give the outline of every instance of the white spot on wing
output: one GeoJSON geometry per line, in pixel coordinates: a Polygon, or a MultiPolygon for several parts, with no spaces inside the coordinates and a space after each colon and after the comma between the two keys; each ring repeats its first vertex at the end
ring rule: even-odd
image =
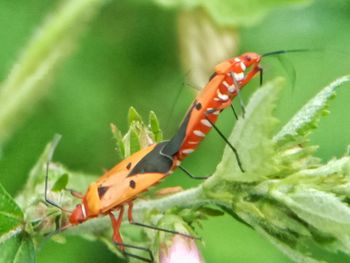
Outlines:
{"type": "Polygon", "coordinates": [[[225,101],[227,101],[229,99],[228,95],[224,94],[223,94],[218,90],[217,89],[217,94],[220,100],[225,101]]]}
{"type": "Polygon", "coordinates": [[[236,81],[240,81],[244,79],[244,73],[242,72],[240,73],[233,73],[233,75],[236,81]]]}
{"type": "Polygon", "coordinates": [[[240,64],[242,70],[245,71],[246,69],[246,67],[244,63],[242,61],[240,64]]]}
{"type": "Polygon", "coordinates": [[[230,85],[225,81],[224,80],[222,84],[227,88],[230,93],[233,93],[235,90],[235,86],[234,85],[230,85]]]}
{"type": "Polygon", "coordinates": [[[240,58],[236,58],[238,57],[234,58],[235,63],[236,62],[240,62],[241,61],[240,58]]]}
{"type": "Polygon", "coordinates": [[[182,150],[182,153],[185,154],[189,154],[193,152],[195,150],[191,149],[186,149],[182,150]]]}
{"type": "Polygon", "coordinates": [[[212,127],[212,125],[209,120],[205,119],[201,119],[201,123],[204,125],[208,127],[212,127]]]}
{"type": "Polygon", "coordinates": [[[194,134],[199,137],[205,137],[205,135],[202,131],[198,130],[194,130],[193,133],[194,134]]]}

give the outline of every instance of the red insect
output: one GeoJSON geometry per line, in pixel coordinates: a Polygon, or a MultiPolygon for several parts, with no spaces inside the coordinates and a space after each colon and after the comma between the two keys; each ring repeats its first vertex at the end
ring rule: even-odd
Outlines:
{"type": "MultiPolygon", "coordinates": [[[[296,50],[285,50],[269,52],[262,55],[251,52],[245,53],[239,56],[226,60],[215,67],[215,71],[207,84],[196,98],[186,115],[176,135],[171,140],[169,144],[165,146],[164,151],[170,156],[175,156],[180,161],[185,158],[197,148],[200,143],[211,129],[213,127],[225,141],[235,154],[238,164],[242,172],[244,172],[237,150],[233,146],[215,125],[219,114],[228,107],[232,106],[233,111],[232,100],[239,95],[240,90],[258,73],[260,73],[260,83],[262,83],[262,75],[263,71],[260,65],[262,57],[293,52],[302,52],[307,50],[301,49],[296,50]]],[[[180,169],[189,174],[185,169],[178,164],[180,169]]]]}
{"type": "MultiPolygon", "coordinates": [[[[166,156],[162,155],[161,151],[168,142],[166,141],[158,144],[154,144],[143,149],[135,153],[122,161],[106,173],[96,181],[90,184],[85,195],[73,191],[73,195],[82,199],[81,203],[77,205],[73,211],[70,211],[69,224],[63,227],[63,229],[82,223],[92,218],[100,216],[107,215],[111,218],[113,230],[113,240],[126,255],[148,262],[154,262],[152,252],[147,248],[123,243],[119,230],[122,220],[124,212],[124,206],[128,206],[128,219],[131,224],[171,233],[185,236],[189,238],[194,238],[194,237],[181,233],[140,223],[134,222],[132,212],[133,202],[137,195],[145,191],[150,187],[158,183],[169,174],[175,167],[176,158],[170,159],[166,156]],[[131,248],[145,251],[149,254],[149,258],[142,257],[137,255],[125,252],[125,248],[131,248]],[[115,211],[120,211],[117,220],[113,213],[115,211]]],[[[47,197],[48,189],[48,171],[47,169],[45,184],[45,200],[50,204],[57,207],[62,210],[67,212],[67,210],[62,208],[47,197]]],[[[55,141],[57,142],[59,138],[56,136],[55,141]]]]}
{"type": "MultiPolygon", "coordinates": [[[[108,171],[95,182],[91,183],[85,195],[73,192],[74,196],[79,197],[83,200],[71,213],[69,220],[70,224],[63,227],[65,228],[82,223],[90,219],[103,215],[109,215],[111,219],[113,228],[113,240],[125,254],[148,262],[154,262],[152,252],[147,248],[123,243],[119,230],[123,218],[124,206],[128,206],[128,218],[130,223],[136,225],[185,236],[190,238],[194,237],[178,232],[139,223],[133,221],[132,210],[134,200],[138,195],[159,182],[173,171],[178,166],[193,178],[202,179],[207,177],[194,177],[180,165],[180,161],[187,157],[195,149],[213,126],[233,150],[242,171],[242,166],[236,150],[214,124],[220,112],[231,105],[231,101],[238,95],[240,90],[259,72],[263,73],[259,64],[263,56],[295,51],[275,51],[261,56],[255,53],[246,53],[238,57],[226,60],[216,66],[215,71],[208,84],[198,96],[186,116],[175,136],[171,140],[149,146],[133,154],[108,171]],[[131,248],[145,251],[149,254],[148,258],[125,252],[125,248],[131,248]],[[119,217],[115,218],[113,211],[119,211],[119,217]]],[[[62,210],[67,211],[47,197],[48,189],[48,169],[45,181],[45,200],[50,204],[62,210]]],[[[52,151],[49,155],[50,160],[52,156],[52,151]]]]}

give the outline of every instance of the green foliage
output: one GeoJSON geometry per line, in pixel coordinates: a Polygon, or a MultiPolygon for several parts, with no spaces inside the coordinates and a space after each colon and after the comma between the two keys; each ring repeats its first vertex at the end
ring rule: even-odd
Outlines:
{"type": "Polygon", "coordinates": [[[247,1],[231,0],[218,1],[218,0],[209,1],[205,0],[192,0],[188,1],[184,0],[152,0],[159,4],[166,7],[186,9],[201,8],[205,9],[210,15],[215,22],[221,26],[250,26],[255,24],[261,20],[267,13],[273,9],[283,6],[294,5],[305,5],[311,3],[311,0],[270,0],[266,1],[252,0],[247,1]]]}
{"type": "Polygon", "coordinates": [[[106,0],[77,0],[72,1],[67,1],[54,13],[46,20],[33,36],[22,54],[16,62],[6,80],[2,83],[0,93],[0,103],[1,107],[0,116],[0,146],[9,138],[13,131],[19,124],[26,115],[40,99],[46,95],[50,81],[57,71],[58,66],[61,65],[72,51],[74,46],[79,40],[80,33],[85,27],[87,23],[94,15],[98,9],[102,7],[106,0]]]}
{"type": "Polygon", "coordinates": [[[129,107],[128,118],[129,128],[124,137],[121,132],[115,124],[111,124],[112,133],[117,145],[117,150],[122,160],[127,157],[145,147],[154,143],[160,142],[162,140],[163,136],[158,119],[156,115],[153,111],[150,111],[149,116],[148,125],[144,123],[144,122],[141,116],[134,107],[129,107]]]}
{"type": "Polygon", "coordinates": [[[278,248],[296,262],[318,262],[310,252],[314,246],[318,246],[331,251],[342,251],[349,254],[350,215],[349,202],[350,160],[348,156],[322,164],[319,159],[313,157],[314,148],[306,145],[308,138],[320,117],[324,112],[329,100],[334,97],[336,88],[342,84],[350,81],[350,76],[345,76],[332,83],[321,91],[294,116],[282,129],[277,136],[273,136],[273,127],[276,122],[272,115],[280,86],[279,82],[270,83],[253,95],[247,108],[247,115],[245,119],[238,122],[230,138],[231,143],[236,146],[240,153],[242,160],[249,160],[246,174],[239,173],[236,160],[230,150],[226,149],[223,158],[214,174],[204,185],[206,194],[216,201],[220,200],[226,203],[227,209],[231,208],[233,213],[270,241],[278,248]]]}
{"type": "Polygon", "coordinates": [[[34,245],[30,236],[26,233],[22,233],[13,236],[9,239],[0,244],[0,262],[9,263],[33,263],[37,260],[35,260],[35,254],[34,245]]]}
{"type": "Polygon", "coordinates": [[[149,116],[149,121],[150,129],[154,137],[154,141],[157,142],[159,142],[163,140],[163,135],[162,131],[160,127],[159,121],[154,111],[150,111],[149,116]]]}
{"type": "Polygon", "coordinates": [[[0,261],[3,262],[19,263],[26,262],[30,263],[35,261],[34,245],[33,244],[32,239],[24,230],[24,217],[23,213],[20,208],[13,199],[6,191],[0,183],[0,261]]]}
{"type": "MultiPolygon", "coordinates": [[[[283,82],[279,79],[266,84],[253,95],[246,109],[246,116],[238,121],[229,139],[238,149],[247,173],[241,173],[231,149],[225,149],[223,157],[214,174],[200,186],[163,198],[136,202],[133,212],[136,221],[168,228],[195,236],[194,227],[201,226],[200,220],[222,215],[220,209],[252,228],[268,240],[295,262],[321,262],[312,252],[314,247],[319,247],[333,252],[338,251],[349,252],[350,218],[350,211],[349,207],[350,193],[348,186],[350,182],[350,156],[345,156],[323,164],[312,156],[314,151],[306,144],[308,136],[315,127],[309,124],[316,122],[334,94],[334,88],[344,83],[350,81],[350,77],[343,77],[324,89],[294,116],[301,116],[299,123],[295,117],[284,127],[295,127],[287,130],[303,130],[303,133],[289,132],[288,139],[278,140],[274,139],[276,119],[273,113],[283,82]]],[[[27,184],[16,200],[22,206],[23,212],[1,186],[1,201],[1,236],[0,253],[14,262],[20,262],[22,257],[34,262],[34,250],[42,243],[42,236],[67,223],[67,218],[54,208],[42,204],[46,161],[51,159],[59,138],[56,136],[32,170],[27,184]]],[[[62,207],[73,207],[76,201],[62,190],[68,183],[68,188],[77,189],[86,188],[93,178],[72,172],[57,164],[50,164],[49,169],[50,182],[55,181],[53,188],[59,192],[50,192],[50,199],[59,200],[62,207]]],[[[66,230],[67,234],[78,235],[91,240],[102,240],[115,254],[120,255],[110,239],[111,226],[107,217],[89,221],[74,228],[66,230]]],[[[159,244],[166,243],[172,238],[167,234],[146,230],[146,235],[135,235],[128,231],[124,231],[124,241],[135,244],[151,243],[155,254],[158,253],[159,244]]],[[[141,133],[152,134],[133,108],[133,117],[130,128],[134,128],[135,137],[139,143],[141,133]],[[142,132],[135,127],[143,127],[142,132]]]]}
{"type": "Polygon", "coordinates": [[[13,233],[17,232],[16,229],[20,228],[23,223],[23,219],[24,217],[23,213],[13,199],[6,191],[3,187],[4,186],[0,185],[0,221],[1,223],[0,234],[2,238],[7,235],[11,235],[11,233],[13,233]]]}
{"type": "Polygon", "coordinates": [[[56,192],[57,192],[61,191],[65,189],[68,183],[68,174],[64,173],[66,174],[64,174],[60,177],[57,179],[55,183],[51,189],[51,191],[56,192]]]}
{"type": "MultiPolygon", "coordinates": [[[[163,211],[175,211],[187,222],[219,214],[205,209],[208,203],[216,205],[242,222],[248,223],[259,233],[295,261],[302,262],[316,262],[305,244],[311,243],[329,250],[349,252],[348,237],[349,157],[347,156],[324,163],[314,156],[317,146],[308,144],[308,137],[317,121],[312,112],[320,117],[325,103],[318,97],[313,107],[295,117],[279,132],[275,135],[275,118],[263,119],[267,123],[259,123],[260,117],[256,109],[242,127],[260,127],[255,133],[249,132],[243,140],[234,141],[238,149],[240,142],[249,141],[253,153],[246,152],[242,161],[249,174],[248,182],[235,166],[236,159],[226,160],[234,172],[228,177],[215,173],[224,183],[221,190],[218,184],[211,184],[216,188],[203,190],[203,185],[162,199],[141,200],[135,207],[135,216],[156,223],[163,211]],[[263,149],[257,144],[258,138],[262,139],[267,147],[263,149]],[[249,171],[250,166],[256,173],[249,171]]],[[[65,132],[69,147],[59,158],[76,169],[88,170],[103,166],[113,160],[103,151],[108,142],[108,134],[104,144],[100,131],[117,115],[108,108],[110,113],[104,112],[105,122],[93,115],[101,116],[101,106],[97,110],[93,106],[100,105],[107,106],[109,101],[102,101],[103,94],[108,96],[127,86],[129,92],[123,99],[118,92],[118,108],[113,99],[113,108],[121,115],[130,104],[136,104],[132,99],[141,97],[158,112],[155,96],[151,89],[145,91],[145,86],[155,89],[160,97],[171,95],[168,91],[177,86],[171,84],[177,57],[170,50],[177,50],[175,44],[168,45],[170,34],[176,35],[169,27],[174,28],[175,14],[170,12],[155,16],[154,9],[135,6],[115,1],[115,5],[105,10],[101,20],[92,26],[91,35],[85,39],[80,57],[73,57],[57,86],[66,87],[50,104],[50,114],[45,110],[44,117],[35,117],[33,123],[40,123],[40,133],[35,125],[19,131],[18,137],[24,138],[26,145],[41,145],[36,136],[45,139],[44,133],[52,134],[52,129],[62,131],[62,119],[74,119],[75,127],[70,120],[65,130],[79,135],[79,144],[69,142],[70,135],[65,132]],[[93,96],[94,105],[89,105],[89,109],[82,107],[94,89],[100,96],[93,96]],[[83,145],[92,150],[84,158],[78,149],[83,145]],[[92,123],[83,127],[79,121],[86,115],[92,123]],[[134,21],[136,16],[145,20],[140,27],[134,21]],[[135,61],[143,74],[135,74],[135,61]],[[114,71],[112,81],[108,76],[108,70],[114,71]],[[110,54],[115,54],[114,59],[103,59],[110,54]],[[58,107],[65,110],[58,113],[53,113],[58,107]],[[53,127],[48,120],[57,122],[53,127]],[[68,98],[78,98],[72,103],[68,98]],[[105,83],[113,83],[110,89],[105,83]],[[125,10],[132,12],[123,16],[125,10]],[[85,61],[82,68],[79,60],[85,61]],[[115,71],[121,74],[116,79],[115,71]],[[151,41],[157,44],[152,48],[151,41]],[[155,71],[159,77],[154,78],[155,71]]],[[[97,1],[64,1],[74,7],[83,4],[81,11],[56,18],[56,13],[45,23],[64,27],[41,26],[11,70],[11,74],[4,80],[1,91],[0,138],[2,144],[13,134],[30,111],[46,94],[49,80],[57,74],[57,69],[72,51],[72,46],[76,45],[81,28],[85,28],[85,18],[102,7],[97,1]],[[12,93],[6,95],[5,90],[12,93]]],[[[240,30],[240,49],[258,51],[300,46],[308,48],[311,42],[336,43],[342,49],[348,46],[348,35],[343,32],[348,24],[346,3],[330,1],[326,8],[305,9],[298,13],[291,8],[286,11],[279,9],[267,22],[250,30],[240,30]],[[294,26],[285,34],[286,23],[280,23],[283,19],[294,26]],[[322,17],[319,21],[313,17],[322,17]]],[[[17,202],[23,210],[23,216],[15,215],[16,231],[0,236],[0,262],[34,262],[34,251],[44,235],[50,233],[66,221],[57,208],[47,207],[43,202],[43,181],[48,158],[46,150],[30,173],[24,188],[16,197],[17,202]]],[[[217,24],[232,26],[254,24],[269,11],[279,6],[294,2],[307,3],[307,1],[168,1],[156,0],[163,5],[169,4],[183,10],[197,7],[206,10],[217,24]]],[[[311,66],[311,75],[306,69],[310,70],[309,55],[302,59],[300,74],[302,86],[307,88],[299,98],[299,102],[308,91],[334,76],[339,75],[336,69],[346,71],[346,59],[330,62],[322,69],[322,58],[311,66]],[[312,79],[304,82],[307,75],[312,79]]],[[[21,143],[14,139],[8,152],[17,152],[7,159],[0,175],[11,192],[18,190],[10,185],[11,180],[21,186],[19,177],[31,162],[32,148],[19,152],[21,143]],[[11,169],[10,161],[15,169],[13,174],[5,173],[11,169]],[[21,162],[22,158],[27,159],[26,166],[21,162]]],[[[63,189],[68,174],[68,186],[84,192],[90,182],[98,178],[82,173],[75,173],[60,165],[52,163],[49,172],[49,188],[63,189]]],[[[108,218],[101,218],[68,230],[65,234],[84,236],[90,240],[100,239],[115,253],[116,247],[111,243],[111,227],[108,218]]],[[[32,26],[21,20],[21,14],[16,12],[16,18],[8,21],[13,25],[1,31],[2,40],[12,38],[14,45],[29,37],[23,33],[17,40],[16,24],[22,24],[18,29],[26,31],[32,26]]],[[[50,197],[66,208],[73,208],[76,202],[66,191],[53,192],[50,197]]],[[[156,142],[161,140],[159,125],[152,122],[150,117],[150,126],[156,142]]],[[[12,63],[11,50],[4,46],[3,68],[12,63]]],[[[120,130],[117,140],[122,159],[126,156],[120,130]]],[[[6,229],[9,218],[7,213],[1,213],[0,226],[6,229]]],[[[7,2],[0,5],[1,15],[5,23],[7,2]]],[[[125,240],[134,242],[128,228],[124,228],[125,240]]],[[[334,89],[323,92],[325,100],[332,96],[334,89]]],[[[189,52],[203,56],[203,50],[198,48],[189,52]]],[[[12,198],[1,192],[1,198],[6,197],[19,209],[12,198]]],[[[232,243],[222,241],[223,250],[232,243]]],[[[208,163],[203,153],[201,163],[208,163]]],[[[141,235],[138,241],[145,242],[145,237],[141,235]]],[[[338,119],[337,126],[346,127],[338,119]]],[[[22,2],[22,9],[31,4],[22,2]]],[[[233,155],[228,149],[224,156],[233,155]]],[[[298,94],[294,94],[292,99],[297,101],[298,94]]],[[[177,217],[170,225],[176,222],[182,219],[177,217]]],[[[279,90],[270,89],[271,95],[279,90]]],[[[164,119],[165,111],[158,116],[164,119]]],[[[210,53],[214,54],[215,48],[210,48],[210,53]]],[[[137,148],[143,147],[135,140],[137,148]]],[[[168,97],[164,104],[172,101],[168,97]]],[[[155,241],[153,235],[148,241],[155,241]]],[[[51,259],[55,257],[54,253],[50,253],[51,259]]],[[[81,254],[72,246],[77,255],[81,254]]]]}
{"type": "Polygon", "coordinates": [[[302,136],[307,136],[311,133],[312,129],[316,128],[321,116],[328,114],[328,106],[327,102],[335,96],[335,92],[338,87],[345,83],[349,81],[349,76],[345,76],[335,81],[325,88],[305,105],[281,130],[274,138],[274,142],[285,143],[291,141],[296,141],[302,136]]]}

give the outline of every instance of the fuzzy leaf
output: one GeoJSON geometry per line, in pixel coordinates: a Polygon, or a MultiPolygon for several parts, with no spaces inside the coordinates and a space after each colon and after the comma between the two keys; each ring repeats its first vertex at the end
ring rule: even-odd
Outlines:
{"type": "Polygon", "coordinates": [[[276,190],[272,192],[273,196],[286,205],[302,219],[312,225],[316,228],[328,233],[335,235],[335,236],[345,234],[350,235],[350,209],[347,205],[343,203],[333,194],[319,191],[315,189],[302,187],[298,187],[292,193],[283,193],[276,190]]]}
{"type": "Polygon", "coordinates": [[[339,78],[321,91],[313,98],[299,111],[293,117],[281,130],[274,138],[274,142],[283,143],[292,140],[296,140],[300,136],[307,136],[311,130],[315,128],[320,118],[327,108],[327,104],[331,98],[335,96],[336,88],[340,86],[345,83],[350,81],[350,75],[339,78]]]}
{"type": "Polygon", "coordinates": [[[131,126],[130,129],[129,133],[130,135],[130,155],[140,150],[141,147],[137,130],[134,126],[131,126]]]}
{"type": "Polygon", "coordinates": [[[130,107],[128,113],[128,120],[129,126],[133,124],[134,122],[138,122],[143,123],[142,117],[139,114],[134,107],[130,107]]]}
{"type": "Polygon", "coordinates": [[[149,123],[155,142],[159,142],[163,140],[163,134],[160,128],[159,120],[158,119],[154,111],[150,111],[149,116],[149,123]]]}
{"type": "Polygon", "coordinates": [[[24,216],[23,213],[12,197],[8,194],[0,183],[0,241],[6,238],[9,238],[14,235],[18,233],[20,227],[23,223],[24,216]]]}
{"type": "Polygon", "coordinates": [[[35,258],[34,245],[32,240],[28,234],[23,233],[17,235],[10,239],[9,239],[2,243],[0,243],[0,263],[35,263],[35,258]]]}
{"type": "Polygon", "coordinates": [[[123,141],[123,137],[121,132],[116,125],[112,124],[111,125],[111,130],[114,138],[116,142],[117,147],[117,151],[121,159],[124,159],[126,157],[125,154],[125,146],[123,141]]]}
{"type": "Polygon", "coordinates": [[[242,173],[239,169],[235,156],[230,148],[226,146],[222,160],[218,166],[214,175],[211,179],[217,180],[214,176],[224,177],[226,180],[245,181],[254,181],[262,179],[264,175],[270,174],[274,170],[273,163],[274,148],[271,139],[274,127],[277,121],[272,115],[275,105],[282,83],[281,78],[274,81],[267,83],[252,96],[246,109],[246,113],[245,118],[240,118],[229,138],[229,140],[237,150],[243,166],[246,172],[242,173]]]}
{"type": "Polygon", "coordinates": [[[256,231],[268,240],[274,245],[282,252],[295,262],[302,263],[326,263],[323,261],[319,261],[307,256],[307,255],[290,247],[287,243],[285,243],[278,239],[272,236],[264,230],[262,228],[258,227],[257,229],[256,227],[256,231]]]}
{"type": "Polygon", "coordinates": [[[66,188],[66,187],[68,183],[68,174],[66,173],[64,174],[60,177],[57,179],[55,183],[51,189],[51,191],[56,192],[58,192],[66,188]]]}
{"type": "Polygon", "coordinates": [[[248,0],[244,1],[238,0],[213,0],[209,1],[205,0],[192,0],[188,1],[184,0],[153,0],[161,5],[172,8],[190,9],[197,8],[204,8],[209,13],[216,23],[222,26],[250,26],[255,24],[259,21],[270,11],[275,8],[283,6],[307,4],[311,2],[310,0],[269,0],[265,1],[253,0],[248,0]]]}

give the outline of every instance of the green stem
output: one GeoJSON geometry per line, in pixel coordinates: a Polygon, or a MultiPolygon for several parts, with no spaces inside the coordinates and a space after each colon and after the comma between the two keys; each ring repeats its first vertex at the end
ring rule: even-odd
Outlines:
{"type": "Polygon", "coordinates": [[[79,34],[87,23],[107,0],[72,0],[64,2],[60,9],[50,16],[36,32],[19,58],[1,87],[0,94],[0,103],[1,107],[0,116],[0,146],[9,138],[13,131],[29,110],[33,108],[47,92],[50,78],[58,67],[71,52],[78,39],[79,34]]]}
{"type": "MultiPolygon", "coordinates": [[[[170,196],[165,197],[154,200],[140,201],[136,202],[133,209],[133,213],[135,221],[142,222],[143,218],[147,213],[149,211],[156,209],[161,212],[163,212],[167,210],[175,207],[184,208],[189,208],[196,207],[207,204],[211,204],[214,202],[206,197],[201,186],[199,186],[175,194],[170,196]]],[[[111,229],[111,224],[109,218],[105,216],[94,219],[88,221],[69,230],[69,233],[75,235],[81,235],[81,233],[89,234],[93,234],[94,236],[98,236],[98,234],[102,234],[109,229],[111,229]]],[[[126,222],[126,217],[124,219],[126,222]]]]}

